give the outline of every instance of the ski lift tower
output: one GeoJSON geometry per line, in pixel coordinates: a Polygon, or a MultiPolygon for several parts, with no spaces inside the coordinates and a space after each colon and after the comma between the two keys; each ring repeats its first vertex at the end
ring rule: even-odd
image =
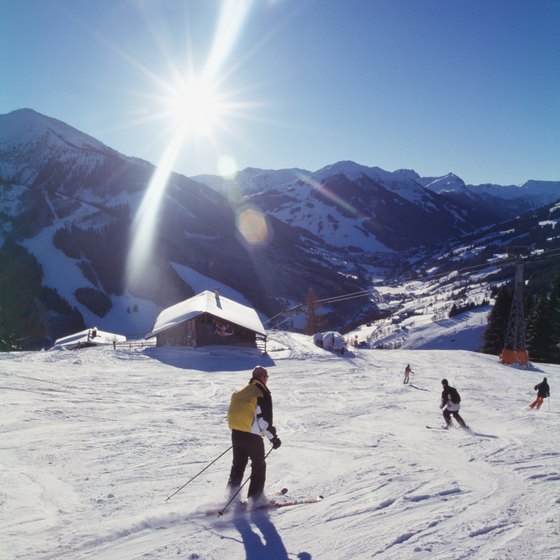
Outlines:
{"type": "MultiPolygon", "coordinates": [[[[523,262],[519,260],[516,264],[516,270],[512,303],[509,320],[504,343],[504,347],[500,355],[500,361],[506,365],[510,365],[516,363],[524,367],[529,362],[526,346],[526,339],[525,335],[526,331],[523,300],[523,262]]],[[[521,257],[521,252],[527,247],[510,247],[507,252],[515,251],[518,258],[521,257]]]]}

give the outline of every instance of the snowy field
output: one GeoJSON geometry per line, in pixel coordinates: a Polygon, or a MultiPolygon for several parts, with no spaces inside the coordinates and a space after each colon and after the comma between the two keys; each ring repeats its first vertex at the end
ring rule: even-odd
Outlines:
{"type": "Polygon", "coordinates": [[[404,559],[551,560],[560,559],[560,366],[540,365],[524,370],[501,366],[494,357],[463,350],[355,350],[340,358],[313,346],[307,336],[272,332],[267,358],[249,350],[212,349],[156,349],[134,350],[99,348],[70,351],[0,354],[1,441],[0,498],[0,557],[5,560],[162,559],[203,560],[309,560],[404,559]],[[322,502],[263,512],[230,512],[219,518],[205,512],[223,507],[230,460],[229,452],[168,502],[166,498],[231,445],[225,418],[231,392],[244,385],[257,362],[269,368],[277,428],[284,445],[268,457],[267,492],[287,487],[294,496],[325,495],[322,502]],[[462,394],[462,415],[475,432],[428,430],[425,425],[442,426],[439,401],[443,376],[462,394]],[[553,396],[540,411],[529,411],[534,385],[547,375],[553,396]],[[402,385],[402,373],[407,362],[414,370],[411,385],[402,385]]]}

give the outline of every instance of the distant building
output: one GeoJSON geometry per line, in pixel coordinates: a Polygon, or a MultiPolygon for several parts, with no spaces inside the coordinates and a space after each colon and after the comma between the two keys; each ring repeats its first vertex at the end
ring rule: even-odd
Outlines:
{"type": "Polygon", "coordinates": [[[53,348],[77,349],[89,347],[113,345],[114,346],[119,343],[126,342],[126,336],[103,331],[100,331],[97,327],[93,327],[58,339],[54,343],[53,348]]]}
{"type": "Polygon", "coordinates": [[[207,290],[162,311],[157,318],[152,331],[145,336],[146,340],[156,336],[157,346],[185,346],[196,347],[212,345],[225,345],[261,347],[266,351],[266,331],[256,312],[253,308],[241,304],[221,295],[218,289],[213,292],[207,290]]]}

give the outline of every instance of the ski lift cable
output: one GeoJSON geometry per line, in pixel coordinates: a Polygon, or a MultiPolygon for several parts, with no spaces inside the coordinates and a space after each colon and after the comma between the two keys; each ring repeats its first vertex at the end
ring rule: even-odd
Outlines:
{"type": "MultiPolygon", "coordinates": [[[[509,257],[509,258],[498,261],[494,263],[482,263],[478,265],[474,265],[469,267],[458,268],[448,272],[432,275],[427,279],[432,280],[436,280],[454,273],[471,272],[493,266],[500,268],[515,264],[519,259],[515,257],[509,257]]],[[[315,301],[316,304],[331,303],[343,301],[371,295],[371,289],[363,290],[362,291],[325,298],[315,301]]],[[[543,260],[553,252],[553,249],[535,257],[530,258],[531,262],[543,260]]],[[[418,277],[414,280],[426,280],[426,277],[418,277]]],[[[302,305],[297,307],[304,307],[302,305]]]]}
{"type": "MultiPolygon", "coordinates": [[[[495,267],[499,269],[515,264],[519,261],[519,257],[512,256],[495,262],[486,262],[475,265],[464,267],[459,267],[449,271],[427,276],[418,276],[410,280],[410,282],[432,280],[437,280],[455,273],[475,272],[484,268],[495,267]]],[[[359,291],[315,300],[315,304],[335,303],[359,298],[371,295],[372,291],[371,288],[359,291]]],[[[556,249],[545,250],[537,255],[531,255],[525,259],[529,262],[538,262],[543,261],[551,257],[560,256],[560,248],[556,249]]],[[[305,307],[305,304],[298,304],[284,311],[280,312],[266,321],[267,323],[285,314],[292,313],[305,307]]]]}
{"type": "MultiPolygon", "coordinates": [[[[457,268],[451,271],[429,276],[430,277],[422,276],[418,277],[413,280],[435,280],[449,275],[455,273],[470,272],[494,266],[498,268],[515,264],[519,261],[519,257],[510,257],[494,262],[487,262],[467,267],[457,268]]],[[[318,300],[314,303],[327,303],[346,300],[371,294],[371,289],[355,292],[318,300]]],[[[526,259],[531,262],[538,262],[546,259],[552,256],[560,256],[560,248],[543,251],[538,255],[534,255],[526,259]]]]}

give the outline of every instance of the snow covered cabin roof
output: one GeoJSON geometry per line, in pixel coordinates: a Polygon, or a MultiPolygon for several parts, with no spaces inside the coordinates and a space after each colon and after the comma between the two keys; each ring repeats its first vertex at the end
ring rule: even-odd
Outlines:
{"type": "Polygon", "coordinates": [[[219,318],[250,330],[265,337],[266,331],[255,310],[225,297],[215,292],[206,290],[190,298],[178,303],[162,311],[158,316],[152,331],[145,336],[146,339],[156,336],[162,332],[197,316],[207,313],[219,318]]]}
{"type": "Polygon", "coordinates": [[[95,327],[57,339],[52,348],[61,348],[74,349],[88,346],[111,345],[115,342],[126,342],[126,336],[99,330],[95,327]]]}

